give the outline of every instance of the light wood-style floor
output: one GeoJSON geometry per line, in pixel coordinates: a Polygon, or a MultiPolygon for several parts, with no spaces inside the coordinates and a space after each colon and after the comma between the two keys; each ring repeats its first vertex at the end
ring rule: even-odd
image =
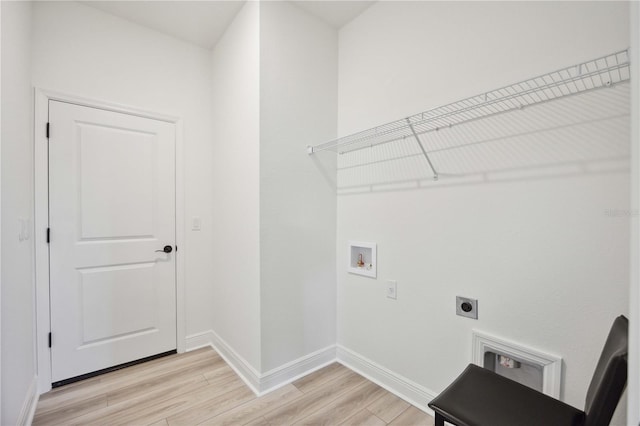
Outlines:
{"type": "Polygon", "coordinates": [[[34,419],[34,425],[151,425],[155,426],[194,425],[354,425],[433,426],[432,417],[343,366],[335,363],[268,394],[258,398],[251,391],[214,350],[207,348],[187,353],[166,357],[58,388],[41,396],[34,419]]]}

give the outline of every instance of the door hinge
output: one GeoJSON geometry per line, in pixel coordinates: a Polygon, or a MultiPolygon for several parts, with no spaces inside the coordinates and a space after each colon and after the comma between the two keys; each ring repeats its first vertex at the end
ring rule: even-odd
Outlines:
{"type": "Polygon", "coordinates": [[[48,121],[46,124],[46,138],[49,139],[50,135],[50,124],[48,121]]]}
{"type": "Polygon", "coordinates": [[[51,348],[52,346],[52,334],[53,333],[49,332],[48,337],[48,347],[51,348]]]}
{"type": "Polygon", "coordinates": [[[46,233],[46,242],[49,243],[50,243],[50,228],[47,228],[46,233]]]}

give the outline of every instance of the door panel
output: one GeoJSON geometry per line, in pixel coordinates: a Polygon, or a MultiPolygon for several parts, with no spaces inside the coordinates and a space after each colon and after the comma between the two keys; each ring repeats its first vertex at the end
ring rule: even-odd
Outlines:
{"type": "Polygon", "coordinates": [[[90,344],[100,340],[156,330],[155,310],[153,304],[148,303],[149,296],[153,297],[154,290],[153,263],[141,264],[100,268],[92,268],[80,271],[80,288],[82,300],[83,336],[82,345],[90,344]]]}
{"type": "Polygon", "coordinates": [[[154,184],[154,166],[157,162],[157,145],[153,134],[129,131],[79,123],[80,177],[81,186],[80,195],[80,235],[83,240],[94,239],[136,237],[150,237],[153,233],[153,224],[149,219],[153,217],[156,188],[154,184]]]}
{"type": "Polygon", "coordinates": [[[51,124],[49,151],[51,307],[52,349],[52,381],[59,381],[171,350],[176,349],[175,251],[168,254],[156,251],[175,243],[175,130],[173,124],[155,120],[60,102],[49,101],[49,120],[51,124]]]}

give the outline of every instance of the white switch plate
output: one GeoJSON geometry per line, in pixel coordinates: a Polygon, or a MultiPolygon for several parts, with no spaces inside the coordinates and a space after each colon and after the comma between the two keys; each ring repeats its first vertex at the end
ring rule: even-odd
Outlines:
{"type": "Polygon", "coordinates": [[[31,227],[31,223],[30,219],[26,218],[18,218],[18,226],[20,230],[19,231],[18,238],[20,242],[24,241],[29,240],[31,236],[31,232],[30,227],[31,227]]]}
{"type": "Polygon", "coordinates": [[[19,230],[18,235],[18,239],[20,242],[24,241],[24,234],[25,224],[23,219],[22,218],[18,218],[18,226],[19,230]]]}
{"type": "Polygon", "coordinates": [[[388,280],[387,282],[386,291],[386,297],[392,299],[396,300],[397,298],[397,281],[392,280],[388,280]]]}
{"type": "Polygon", "coordinates": [[[192,229],[193,231],[197,231],[201,230],[201,218],[199,217],[193,217],[192,220],[192,229]]]}

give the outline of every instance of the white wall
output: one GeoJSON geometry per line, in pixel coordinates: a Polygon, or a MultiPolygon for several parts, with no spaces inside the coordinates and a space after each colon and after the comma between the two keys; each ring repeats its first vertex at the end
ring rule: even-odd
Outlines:
{"type": "Polygon", "coordinates": [[[333,345],[336,337],[335,234],[336,224],[335,157],[306,156],[306,146],[332,139],[336,136],[337,102],[337,30],[288,2],[266,2],[261,5],[260,24],[260,269],[262,370],[266,371],[333,345]]]}
{"type": "MultiPolygon", "coordinates": [[[[2,352],[0,346],[0,422],[3,418],[2,416],[3,412],[2,408],[3,404],[2,397],[2,369],[1,365],[2,359],[2,352]]],[[[1,247],[0,243],[0,343],[1,345],[2,334],[1,330],[2,322],[2,313],[1,304],[2,300],[1,281],[1,266],[2,262],[1,247]]],[[[0,186],[2,181],[1,178],[1,160],[2,156],[1,149],[1,142],[2,122],[1,118],[2,110],[1,101],[0,103],[0,186]]],[[[2,30],[2,8],[0,4],[0,52],[1,52],[2,30]]],[[[2,205],[1,194],[0,197],[0,241],[2,236],[1,227],[1,203],[2,205]]],[[[2,65],[1,53],[0,55],[0,80],[2,73],[1,71],[2,65]]],[[[2,99],[2,86],[0,82],[0,99],[2,99]]]]}
{"type": "Polygon", "coordinates": [[[211,244],[213,237],[211,182],[211,148],[210,52],[97,10],[75,2],[36,2],[34,8],[33,84],[37,87],[182,117],[184,124],[185,163],[186,247],[179,248],[186,256],[186,319],[187,335],[210,329],[213,292],[211,284],[213,250],[211,244]],[[202,218],[202,231],[191,232],[190,219],[194,215],[202,218]]]}
{"type": "Polygon", "coordinates": [[[325,161],[306,158],[305,145],[335,136],[337,108],[337,31],[289,3],[281,2],[256,3],[248,1],[213,51],[214,198],[216,202],[214,213],[215,232],[213,330],[234,352],[251,365],[257,376],[334,344],[335,337],[335,158],[325,161]]]}
{"type": "Polygon", "coordinates": [[[213,330],[240,356],[256,370],[260,372],[260,298],[259,185],[260,172],[259,121],[259,19],[260,5],[256,2],[247,2],[213,50],[212,86],[213,112],[211,119],[213,130],[213,155],[212,176],[214,207],[212,217],[214,229],[212,241],[213,253],[208,262],[212,265],[212,273],[208,280],[214,295],[209,301],[208,309],[213,315],[213,330]]]}
{"type": "Polygon", "coordinates": [[[35,388],[30,388],[36,376],[34,315],[35,309],[33,279],[33,239],[29,228],[29,239],[20,241],[19,236],[21,228],[20,220],[33,224],[33,163],[32,118],[33,99],[30,78],[31,17],[32,8],[29,2],[2,2],[2,35],[2,82],[1,151],[2,189],[2,255],[1,300],[2,326],[1,337],[2,415],[0,423],[6,426],[24,420],[23,408],[35,388]]]}
{"type": "MultiPolygon", "coordinates": [[[[338,343],[436,393],[442,391],[471,360],[471,329],[477,329],[564,357],[562,400],[582,409],[587,388],[606,335],[615,315],[628,312],[629,218],[606,216],[606,209],[629,209],[629,84],[612,89],[457,128],[424,139],[429,149],[477,141],[474,147],[440,152],[432,157],[442,176],[434,185],[423,157],[376,162],[417,152],[412,141],[341,156],[338,163],[338,343]],[[378,280],[345,273],[346,244],[349,239],[378,242],[378,280]],[[455,295],[479,298],[479,321],[455,316],[455,295]],[[398,301],[385,298],[384,282],[389,279],[398,281],[398,301]]],[[[344,135],[628,47],[628,3],[498,2],[377,2],[339,32],[339,135],[344,135]]],[[[613,424],[625,424],[622,415],[613,424]]]]}
{"type": "MultiPolygon", "coordinates": [[[[2,320],[2,313],[1,304],[2,300],[1,281],[1,266],[2,262],[1,247],[0,243],[0,343],[1,345],[2,334],[1,330],[2,320]]],[[[1,118],[2,110],[1,101],[0,104],[0,186],[1,184],[1,160],[2,156],[1,149],[1,142],[2,122],[1,118]]],[[[2,8],[0,4],[0,52],[1,52],[2,30],[2,8]]],[[[2,415],[3,411],[2,408],[3,404],[2,399],[2,386],[0,385],[0,422],[3,418],[2,415]]],[[[2,383],[2,367],[1,369],[2,353],[0,346],[0,384],[2,383]]],[[[2,236],[1,227],[1,203],[2,205],[1,194],[0,197],[0,241],[2,236]]],[[[2,65],[1,53],[0,55],[0,80],[2,73],[1,71],[2,65]]],[[[2,86],[0,82],[0,99],[2,99],[2,86]]]]}
{"type": "Polygon", "coordinates": [[[631,201],[631,268],[630,291],[630,350],[629,357],[628,410],[627,415],[628,423],[635,425],[640,423],[640,298],[640,164],[640,126],[638,118],[640,114],[640,62],[640,3],[632,2],[630,6],[631,48],[632,62],[631,117],[637,117],[632,121],[631,136],[632,162],[631,201]]]}
{"type": "MultiPolygon", "coordinates": [[[[520,168],[532,166],[526,150],[514,150],[512,133],[524,128],[540,141],[548,120],[571,131],[558,130],[531,156],[544,163],[572,162],[571,151],[586,137],[588,148],[577,162],[588,166],[582,171],[541,176],[536,167],[529,177],[449,186],[445,177],[433,189],[340,194],[336,202],[331,188],[336,160],[329,156],[300,157],[305,145],[329,140],[335,131],[335,34],[327,27],[288,4],[248,2],[211,53],[74,2],[40,2],[34,8],[33,82],[36,86],[182,116],[185,124],[187,220],[197,215],[203,219],[202,232],[187,232],[187,334],[212,329],[258,372],[263,372],[333,343],[336,324],[333,312],[335,258],[338,266],[338,343],[437,392],[443,389],[470,359],[470,328],[477,328],[561,355],[565,361],[563,400],[580,407],[600,348],[613,316],[627,309],[629,224],[625,219],[604,216],[605,209],[629,209],[628,143],[623,130],[628,89],[621,87],[605,95],[594,95],[585,103],[566,103],[533,116],[544,122],[531,126],[526,118],[490,122],[507,128],[503,148],[520,168]],[[380,257],[377,281],[346,274],[343,260],[347,239],[376,240],[380,257]],[[455,294],[480,298],[480,321],[474,322],[453,316],[455,294]],[[398,279],[398,301],[384,299],[384,279],[398,279]],[[576,111],[576,106],[584,107],[567,122],[555,121],[560,112],[576,111]],[[608,111],[610,115],[593,125],[575,125],[582,118],[599,118],[608,111]],[[618,158],[605,165],[604,157],[611,152],[618,158]]],[[[345,134],[628,46],[626,3],[418,3],[378,2],[339,33],[339,134],[345,134]]],[[[360,189],[385,172],[385,179],[426,177],[421,163],[399,163],[389,168],[368,167],[338,171],[338,190],[355,182],[360,189]]],[[[507,165],[511,158],[496,158],[503,150],[440,158],[443,164],[458,174],[507,165]]],[[[3,106],[2,201],[5,207],[5,176],[16,176],[5,164],[5,131],[3,106]]],[[[475,137],[488,129],[472,126],[453,135],[475,137]]],[[[3,257],[2,324],[6,323],[5,262],[3,257]]],[[[7,412],[3,353],[3,421],[7,412]]],[[[7,236],[4,220],[16,222],[3,208],[3,235],[7,236]]],[[[6,10],[3,3],[3,44],[6,10]]],[[[354,159],[340,158],[343,167],[354,159]]]]}

